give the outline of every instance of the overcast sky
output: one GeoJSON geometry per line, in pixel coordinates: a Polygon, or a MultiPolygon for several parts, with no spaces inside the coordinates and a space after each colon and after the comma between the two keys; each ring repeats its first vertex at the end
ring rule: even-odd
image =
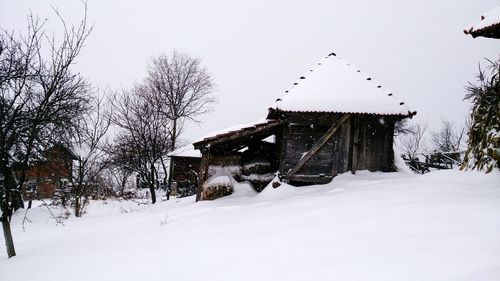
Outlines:
{"type": "MultiPolygon", "coordinates": [[[[438,127],[442,117],[462,124],[470,104],[462,100],[465,86],[476,75],[478,62],[499,57],[500,40],[479,38],[473,39],[463,33],[464,27],[479,20],[481,14],[499,4],[498,0],[435,0],[403,1],[399,0],[275,1],[254,0],[250,1],[193,0],[173,1],[117,1],[89,0],[89,21],[96,25],[75,68],[96,85],[115,89],[126,88],[145,77],[148,58],[163,52],[169,53],[175,50],[201,58],[217,84],[216,92],[219,102],[212,113],[205,115],[201,124],[189,124],[184,138],[193,140],[212,131],[265,117],[269,106],[300,76],[321,58],[332,51],[349,60],[397,95],[412,109],[417,111],[416,121],[428,121],[431,128],[438,127]]],[[[40,0],[0,0],[0,26],[5,29],[25,30],[26,15],[29,11],[49,19],[49,29],[57,21],[50,6],[58,7],[67,21],[77,23],[83,16],[82,3],[77,0],[44,1],[40,0]]]]}

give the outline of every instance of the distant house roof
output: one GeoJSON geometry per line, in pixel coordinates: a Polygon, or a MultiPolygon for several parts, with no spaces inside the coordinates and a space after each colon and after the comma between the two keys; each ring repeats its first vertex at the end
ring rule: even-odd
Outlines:
{"type": "Polygon", "coordinates": [[[78,160],[79,158],[77,154],[71,149],[66,146],[67,145],[59,144],[54,144],[52,147],[43,152],[44,156],[49,158],[54,155],[52,154],[55,153],[64,153],[65,155],[73,160],[78,160]]]}
{"type": "Polygon", "coordinates": [[[487,12],[482,15],[480,21],[476,23],[471,25],[464,29],[464,33],[472,35],[474,38],[479,36],[500,39],[500,5],[487,12]]]}
{"type": "Polygon", "coordinates": [[[284,95],[276,100],[275,104],[272,108],[283,111],[302,112],[328,112],[351,113],[373,114],[380,115],[394,115],[411,116],[417,112],[411,112],[404,102],[398,99],[388,90],[380,84],[374,81],[371,76],[363,72],[348,61],[338,56],[333,52],[320,61],[296,82],[284,95]]]}
{"type": "Polygon", "coordinates": [[[257,121],[250,123],[238,125],[234,126],[214,132],[205,136],[193,143],[194,147],[196,148],[204,146],[208,144],[217,144],[222,143],[233,140],[247,138],[257,138],[267,136],[272,129],[283,123],[279,120],[267,119],[262,119],[257,121]]]}
{"type": "Polygon", "coordinates": [[[172,157],[184,157],[201,158],[201,153],[199,150],[195,150],[192,144],[182,147],[179,148],[169,153],[167,156],[172,157]]]}

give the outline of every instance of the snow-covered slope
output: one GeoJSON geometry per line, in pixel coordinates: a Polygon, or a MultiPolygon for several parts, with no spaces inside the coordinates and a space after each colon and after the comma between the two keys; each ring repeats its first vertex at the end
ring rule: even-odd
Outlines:
{"type": "Polygon", "coordinates": [[[486,175],[472,172],[440,171],[421,176],[401,173],[374,173],[362,172],[355,176],[347,174],[337,177],[329,186],[295,187],[283,185],[276,189],[269,188],[258,194],[240,190],[234,195],[214,201],[194,203],[192,198],[162,202],[154,206],[145,205],[139,206],[129,202],[94,202],[82,219],[69,218],[64,226],[56,226],[43,207],[35,207],[29,216],[33,223],[27,223],[23,232],[21,225],[23,213],[19,213],[14,217],[13,228],[18,257],[7,259],[3,248],[0,252],[0,280],[10,281],[23,280],[107,280],[344,280],[500,280],[500,173],[486,175]]]}

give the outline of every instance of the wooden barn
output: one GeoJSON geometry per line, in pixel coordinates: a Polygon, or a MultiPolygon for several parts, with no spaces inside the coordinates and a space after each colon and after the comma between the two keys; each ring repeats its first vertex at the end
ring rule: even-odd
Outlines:
{"type": "Polygon", "coordinates": [[[327,184],[338,174],[350,171],[364,170],[389,172],[395,170],[394,163],[393,141],[395,122],[415,115],[404,103],[370,77],[348,61],[331,52],[300,78],[284,95],[276,100],[275,104],[270,108],[266,119],[217,132],[194,143],[194,147],[202,152],[198,200],[211,199],[230,194],[230,180],[263,179],[257,185],[267,184],[273,179],[266,175],[276,172],[280,180],[293,185],[327,184]],[[246,166],[254,167],[256,162],[260,168],[252,170],[246,166]],[[230,179],[221,180],[221,175],[230,179]],[[233,167],[224,171],[223,167],[233,167]],[[210,185],[211,181],[217,185],[210,185]]]}
{"type": "Polygon", "coordinates": [[[481,15],[479,22],[475,23],[468,27],[464,29],[464,34],[470,34],[473,38],[480,37],[485,37],[489,38],[500,39],[500,4],[491,10],[481,15]]]}
{"type": "Polygon", "coordinates": [[[193,148],[192,144],[187,146],[182,147],[168,154],[170,161],[171,171],[169,175],[170,188],[173,194],[182,197],[196,194],[198,185],[198,175],[200,167],[201,157],[201,153],[193,148]]]}

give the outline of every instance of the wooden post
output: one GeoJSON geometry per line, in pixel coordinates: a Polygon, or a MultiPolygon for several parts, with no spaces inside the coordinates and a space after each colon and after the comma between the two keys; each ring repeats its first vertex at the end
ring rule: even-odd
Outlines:
{"type": "Polygon", "coordinates": [[[334,124],[332,126],[318,141],[300,160],[287,174],[289,176],[294,174],[321,149],[328,141],[343,123],[347,121],[352,116],[349,114],[347,114],[343,116],[334,124]]]}
{"type": "MultiPolygon", "coordinates": [[[[167,200],[169,200],[170,195],[173,191],[172,189],[172,185],[174,166],[174,160],[173,156],[170,156],[170,160],[169,171],[168,179],[167,196],[167,200]]],[[[176,193],[178,197],[178,190],[176,190],[176,193]]],[[[165,181],[164,184],[165,186],[165,181]]]]}
{"type": "Polygon", "coordinates": [[[341,127],[341,135],[339,136],[337,146],[333,150],[333,157],[332,170],[331,174],[333,178],[340,173],[345,173],[343,172],[349,171],[349,156],[350,148],[349,150],[351,135],[351,122],[345,122],[341,127]]]}
{"type": "Polygon", "coordinates": [[[353,125],[354,134],[353,138],[353,142],[352,159],[351,173],[354,174],[356,173],[357,165],[358,150],[359,140],[359,129],[357,125],[358,125],[355,118],[354,120],[353,125]]]}
{"type": "Polygon", "coordinates": [[[289,129],[289,124],[286,124],[283,128],[283,129],[280,134],[280,141],[279,160],[279,169],[278,169],[281,174],[285,173],[284,169],[285,165],[286,154],[287,146],[288,133],[289,129]]]}
{"type": "Polygon", "coordinates": [[[208,175],[209,162],[210,158],[210,147],[205,147],[200,149],[202,153],[202,155],[199,174],[198,177],[198,189],[196,197],[196,202],[200,201],[201,199],[202,189],[208,175]]]}

